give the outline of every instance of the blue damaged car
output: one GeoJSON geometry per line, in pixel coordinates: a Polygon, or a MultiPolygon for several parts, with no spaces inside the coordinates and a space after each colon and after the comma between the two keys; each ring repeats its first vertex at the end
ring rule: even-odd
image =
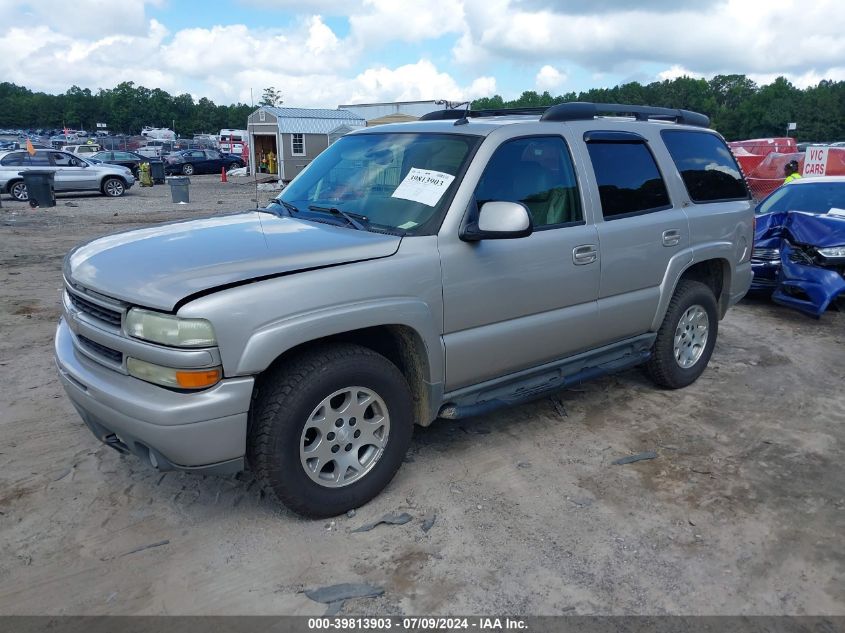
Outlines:
{"type": "Polygon", "coordinates": [[[845,297],[845,177],[801,178],[777,189],[756,207],[755,239],[751,262],[754,275],[751,290],[771,292],[774,301],[818,318],[840,296],[845,297]]]}

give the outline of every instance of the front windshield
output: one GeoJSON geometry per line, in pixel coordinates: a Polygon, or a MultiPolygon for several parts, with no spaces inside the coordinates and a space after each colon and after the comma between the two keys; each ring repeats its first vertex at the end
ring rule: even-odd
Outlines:
{"type": "Polygon", "coordinates": [[[322,153],[288,185],[279,197],[287,206],[292,205],[306,217],[311,212],[334,208],[365,219],[367,228],[420,234],[439,219],[457,184],[457,176],[481,138],[467,135],[405,133],[374,133],[352,135],[341,138],[322,153]]]}
{"type": "Polygon", "coordinates": [[[828,213],[831,208],[845,209],[845,182],[819,182],[814,183],[789,184],[777,190],[760,204],[757,212],[762,213],[795,211],[802,211],[820,213],[828,213]]]}

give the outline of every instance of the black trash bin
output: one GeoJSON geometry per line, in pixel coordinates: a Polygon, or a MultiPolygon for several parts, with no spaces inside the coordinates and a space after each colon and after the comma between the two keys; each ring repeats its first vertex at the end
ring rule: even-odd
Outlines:
{"type": "Polygon", "coordinates": [[[165,184],[166,181],[164,163],[161,159],[153,159],[149,161],[151,172],[151,179],[156,184],[165,184]]]}
{"type": "Polygon", "coordinates": [[[36,206],[44,208],[55,207],[56,205],[54,191],[55,172],[48,170],[27,170],[29,171],[20,172],[27,190],[30,206],[36,206]]]}
{"type": "Polygon", "coordinates": [[[189,203],[189,191],[190,179],[186,177],[170,177],[167,180],[171,188],[172,200],[173,203],[189,203]]]}

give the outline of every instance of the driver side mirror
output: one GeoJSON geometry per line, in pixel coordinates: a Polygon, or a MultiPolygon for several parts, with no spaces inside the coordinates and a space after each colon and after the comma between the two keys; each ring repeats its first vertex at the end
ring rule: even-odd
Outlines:
{"type": "Polygon", "coordinates": [[[493,201],[484,203],[478,213],[477,220],[469,223],[465,226],[460,235],[461,240],[470,242],[488,239],[514,239],[528,236],[534,231],[531,216],[526,206],[518,202],[500,201],[493,201]]]}

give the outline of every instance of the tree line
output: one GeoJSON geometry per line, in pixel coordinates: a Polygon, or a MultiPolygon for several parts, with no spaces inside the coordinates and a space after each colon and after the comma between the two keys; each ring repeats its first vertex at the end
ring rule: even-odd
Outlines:
{"type": "Polygon", "coordinates": [[[524,91],[516,100],[506,101],[499,95],[475,100],[470,106],[474,109],[489,109],[546,106],[573,101],[646,105],[686,109],[707,114],[711,119],[711,125],[730,140],[786,136],[788,122],[797,123],[797,129],[789,133],[799,141],[831,142],[845,140],[845,82],[824,80],[811,87],[800,89],[781,76],[769,85],[759,86],[743,74],[716,75],[710,80],[681,77],[642,85],[637,82],[626,83],[612,88],[597,88],[578,93],[572,92],[553,97],[549,92],[524,91]]]}
{"type": "MultiPolygon", "coordinates": [[[[717,75],[709,80],[684,77],[645,84],[630,82],[611,88],[595,88],[587,91],[553,96],[548,92],[525,91],[516,100],[506,101],[499,95],[475,100],[471,105],[475,109],[548,106],[569,101],[585,101],[647,105],[689,109],[710,115],[713,127],[730,140],[786,135],[787,123],[797,122],[797,129],[791,134],[801,141],[830,141],[845,140],[845,81],[826,81],[801,90],[782,77],[767,85],[760,86],[744,75],[717,75]]],[[[204,97],[196,101],[188,93],[174,96],[159,88],[151,89],[126,81],[111,89],[100,89],[96,93],[73,85],[66,93],[56,95],[33,91],[5,81],[0,86],[0,128],[69,128],[93,130],[97,122],[107,123],[109,130],[116,133],[139,134],[142,126],[173,127],[181,137],[203,132],[214,133],[224,128],[242,129],[254,107],[246,104],[218,105],[204,97]]],[[[275,105],[282,103],[281,92],[267,87],[260,102],[275,105]]]]}
{"type": "Polygon", "coordinates": [[[204,96],[196,102],[190,94],[172,95],[159,88],[150,89],[126,81],[111,89],[101,89],[94,93],[90,89],[73,86],[65,93],[56,95],[33,91],[13,83],[3,82],[0,86],[0,128],[27,129],[59,129],[65,126],[74,129],[95,130],[98,122],[106,123],[111,132],[138,135],[145,124],[155,127],[173,127],[179,136],[188,137],[196,133],[216,133],[225,128],[242,129],[246,127],[247,117],[255,109],[248,104],[217,105],[204,96]]]}

